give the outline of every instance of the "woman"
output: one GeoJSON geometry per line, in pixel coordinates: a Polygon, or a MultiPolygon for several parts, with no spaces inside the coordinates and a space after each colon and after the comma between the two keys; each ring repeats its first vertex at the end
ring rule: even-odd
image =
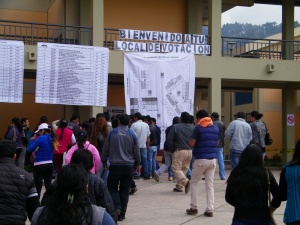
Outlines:
{"type": "Polygon", "coordinates": [[[8,140],[10,140],[14,142],[16,146],[16,160],[15,158],[16,165],[22,168],[24,168],[25,157],[26,153],[26,148],[23,148],[23,134],[25,140],[25,134],[23,130],[23,127],[20,120],[17,118],[12,118],[11,123],[11,124],[8,128],[4,138],[8,140]]]}
{"type": "Polygon", "coordinates": [[[250,124],[252,131],[252,137],[253,137],[250,143],[256,145],[261,149],[263,158],[264,159],[266,149],[265,148],[265,137],[267,130],[265,123],[260,120],[263,116],[264,115],[256,111],[252,111],[250,114],[251,118],[251,122],[250,124]]]}
{"type": "Polygon", "coordinates": [[[58,143],[56,138],[55,133],[51,132],[51,129],[47,123],[41,123],[35,133],[36,134],[30,140],[28,148],[28,152],[34,152],[35,156],[34,157],[34,162],[33,173],[35,185],[39,196],[42,188],[43,179],[45,186],[46,190],[50,185],[52,180],[53,170],[53,152],[57,150],[58,143]]]}
{"type": "Polygon", "coordinates": [[[54,151],[54,163],[56,172],[58,173],[61,169],[63,162],[63,155],[67,150],[69,145],[77,143],[76,142],[76,140],[72,130],[68,129],[67,127],[68,123],[65,119],[61,119],[59,122],[59,125],[55,132],[58,140],[59,145],[58,147],[58,151],[54,151]]]}
{"type": "Polygon", "coordinates": [[[232,225],[272,225],[270,210],[275,211],[281,204],[278,191],[278,185],[271,171],[267,170],[264,166],[261,156],[261,149],[256,145],[250,143],[242,153],[238,165],[231,173],[228,179],[227,184],[225,199],[228,203],[235,207],[235,210],[232,225]],[[271,210],[268,205],[268,192],[269,188],[268,179],[270,182],[270,191],[273,197],[271,204],[271,210]]]}
{"type": "MultiPolygon", "coordinates": [[[[109,130],[108,124],[105,118],[103,113],[98,113],[96,116],[96,118],[92,128],[90,136],[90,140],[91,144],[95,145],[98,150],[100,155],[101,155],[103,146],[106,139],[108,135],[109,131],[109,130]]],[[[98,170],[98,175],[102,178],[105,183],[107,183],[108,173],[108,169],[103,167],[102,163],[100,163],[100,166],[98,170]]]]}
{"type": "Polygon", "coordinates": [[[94,174],[98,174],[97,173],[101,159],[98,151],[97,148],[88,141],[88,135],[86,131],[82,130],[81,129],[78,133],[78,135],[77,140],[78,138],[77,144],[76,144],[69,150],[68,151],[65,158],[65,163],[68,164],[70,163],[73,153],[78,149],[81,148],[91,151],[91,152],[93,156],[93,161],[94,165],[90,172],[94,174]]]}
{"type": "Polygon", "coordinates": [[[287,201],[283,219],[286,224],[290,225],[294,224],[295,225],[300,224],[300,140],[298,140],[295,147],[295,151],[293,155],[292,161],[287,164],[283,169],[280,175],[279,189],[281,201],[287,201]]]}
{"type": "Polygon", "coordinates": [[[108,225],[116,225],[113,220],[105,210],[105,209],[98,206],[92,205],[87,195],[88,183],[88,175],[82,166],[73,164],[63,167],[57,177],[57,188],[53,196],[49,200],[45,207],[39,207],[34,214],[32,218],[31,225],[99,225],[103,224],[108,225]]]}

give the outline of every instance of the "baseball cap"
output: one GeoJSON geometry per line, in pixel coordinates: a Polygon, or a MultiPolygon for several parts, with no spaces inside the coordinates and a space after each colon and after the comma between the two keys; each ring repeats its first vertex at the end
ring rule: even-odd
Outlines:
{"type": "Polygon", "coordinates": [[[34,132],[37,133],[41,130],[45,129],[49,129],[49,127],[47,123],[44,123],[40,124],[37,130],[37,131],[34,132]]]}

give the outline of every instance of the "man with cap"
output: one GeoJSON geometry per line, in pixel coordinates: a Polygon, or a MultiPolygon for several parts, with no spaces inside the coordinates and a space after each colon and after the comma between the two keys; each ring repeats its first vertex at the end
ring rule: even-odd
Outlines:
{"type": "Polygon", "coordinates": [[[226,176],[225,171],[224,159],[223,155],[224,143],[225,131],[226,129],[224,123],[219,119],[219,115],[217,112],[213,112],[211,115],[211,119],[213,120],[213,124],[217,126],[219,129],[219,139],[217,149],[217,157],[219,168],[219,175],[221,180],[225,180],[226,176]]]}
{"type": "Polygon", "coordinates": [[[21,224],[25,225],[28,216],[29,220],[31,220],[32,216],[36,209],[40,204],[38,195],[31,175],[23,169],[17,167],[14,160],[16,157],[16,148],[15,144],[11,141],[7,140],[2,140],[0,143],[0,175],[1,179],[0,186],[0,224],[3,225],[21,224]]]}

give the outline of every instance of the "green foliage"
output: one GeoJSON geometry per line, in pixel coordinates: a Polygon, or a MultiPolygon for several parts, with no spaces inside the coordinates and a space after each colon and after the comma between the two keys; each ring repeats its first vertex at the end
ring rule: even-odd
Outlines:
{"type": "MultiPolygon", "coordinates": [[[[269,36],[283,32],[282,31],[282,24],[278,24],[275,22],[268,22],[264,24],[260,25],[255,25],[247,23],[246,24],[242,23],[237,23],[237,22],[233,24],[224,24],[222,27],[221,35],[226,37],[247,38],[262,39],[269,36]]],[[[299,22],[295,20],[294,25],[295,28],[300,26],[299,22]]]]}

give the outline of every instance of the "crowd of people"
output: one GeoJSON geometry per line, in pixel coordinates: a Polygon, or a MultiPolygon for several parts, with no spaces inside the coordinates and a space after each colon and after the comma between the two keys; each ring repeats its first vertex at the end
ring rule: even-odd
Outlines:
{"type": "Polygon", "coordinates": [[[155,119],[137,112],[133,115],[122,114],[111,118],[108,112],[96,114],[96,117],[80,123],[79,113],[74,113],[68,122],[65,118],[49,123],[46,116],[42,116],[35,129],[30,133],[28,118],[13,118],[0,144],[0,172],[2,180],[0,187],[0,224],[24,224],[28,216],[33,225],[40,224],[52,225],[57,224],[104,224],[111,225],[125,219],[130,195],[139,190],[134,179],[160,181],[160,175],[168,169],[168,179],[175,182],[174,192],[190,193],[191,201],[186,213],[190,215],[198,215],[198,186],[201,179],[205,180],[206,196],[206,208],[203,216],[213,217],[214,209],[214,187],[213,183],[216,167],[218,162],[220,179],[225,181],[226,177],[223,154],[225,137],[230,138],[230,160],[232,170],[228,177],[225,200],[235,208],[232,225],[275,225],[271,215],[280,205],[282,201],[287,201],[284,217],[285,224],[300,224],[300,139],[296,144],[293,159],[283,167],[278,184],[271,171],[264,166],[265,148],[265,136],[268,131],[265,123],[261,121],[263,114],[253,110],[250,115],[250,123],[246,122],[244,112],[237,112],[237,119],[232,121],[226,128],[217,111],[210,114],[204,110],[199,110],[196,114],[196,119],[187,112],[182,112],[179,117],[174,117],[172,124],[165,130],[166,138],[163,144],[163,163],[160,167],[156,159],[161,145],[161,130],[155,119]],[[24,169],[32,165],[33,176],[24,169]],[[42,194],[43,184],[46,192],[42,194]]]}

